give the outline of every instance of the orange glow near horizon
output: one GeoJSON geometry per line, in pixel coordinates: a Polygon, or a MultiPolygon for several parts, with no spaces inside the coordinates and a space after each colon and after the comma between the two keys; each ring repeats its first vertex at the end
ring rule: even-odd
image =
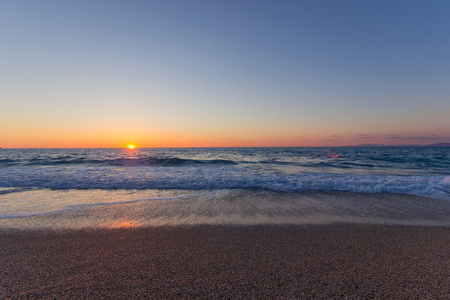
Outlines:
{"type": "MultiPolygon", "coordinates": [[[[113,128],[109,130],[96,129],[77,131],[73,129],[55,127],[51,129],[41,130],[37,128],[17,128],[13,130],[0,132],[0,147],[5,148],[124,148],[130,151],[138,148],[167,148],[190,147],[275,147],[350,146],[368,143],[377,144],[431,144],[435,142],[448,142],[444,137],[440,140],[432,136],[428,139],[424,138],[415,140],[411,138],[420,134],[415,132],[400,132],[398,136],[391,134],[386,139],[386,134],[381,130],[372,134],[360,134],[355,130],[349,133],[335,132],[331,136],[326,130],[305,132],[299,132],[285,131],[283,135],[272,132],[245,129],[239,130],[206,130],[202,131],[176,130],[151,130],[136,128],[132,128],[128,130],[113,128]]],[[[442,136],[446,134],[435,131],[442,136]]]]}

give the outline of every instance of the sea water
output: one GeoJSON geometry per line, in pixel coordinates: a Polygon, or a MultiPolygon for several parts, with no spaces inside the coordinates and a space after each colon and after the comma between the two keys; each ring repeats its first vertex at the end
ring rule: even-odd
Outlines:
{"type": "Polygon", "coordinates": [[[209,148],[129,149],[0,149],[0,228],[66,228],[144,226],[191,224],[315,224],[338,222],[420,224],[449,226],[450,220],[450,147],[339,147],[335,148],[209,148]]]}

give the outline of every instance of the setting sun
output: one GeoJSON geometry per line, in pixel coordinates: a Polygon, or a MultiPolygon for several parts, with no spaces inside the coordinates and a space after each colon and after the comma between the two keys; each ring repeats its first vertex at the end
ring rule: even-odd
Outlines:
{"type": "Polygon", "coordinates": [[[131,144],[127,146],[129,147],[128,148],[131,150],[135,148],[136,147],[132,144],[131,144]]]}

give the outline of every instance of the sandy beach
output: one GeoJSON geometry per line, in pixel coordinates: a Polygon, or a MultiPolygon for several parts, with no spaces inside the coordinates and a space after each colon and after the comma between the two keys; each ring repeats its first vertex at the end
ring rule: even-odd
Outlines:
{"type": "Polygon", "coordinates": [[[413,298],[448,299],[450,286],[450,227],[389,226],[381,225],[341,225],[288,226],[181,226],[146,228],[99,229],[62,231],[1,231],[0,236],[0,299],[96,299],[105,298],[124,299],[137,298],[160,299],[222,299],[226,298],[243,299],[378,298],[413,298]]]}

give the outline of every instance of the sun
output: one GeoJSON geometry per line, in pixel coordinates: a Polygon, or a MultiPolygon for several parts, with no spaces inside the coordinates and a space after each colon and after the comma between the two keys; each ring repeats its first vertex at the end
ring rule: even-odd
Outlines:
{"type": "Polygon", "coordinates": [[[131,151],[132,150],[136,147],[132,144],[129,144],[128,147],[131,151]]]}

